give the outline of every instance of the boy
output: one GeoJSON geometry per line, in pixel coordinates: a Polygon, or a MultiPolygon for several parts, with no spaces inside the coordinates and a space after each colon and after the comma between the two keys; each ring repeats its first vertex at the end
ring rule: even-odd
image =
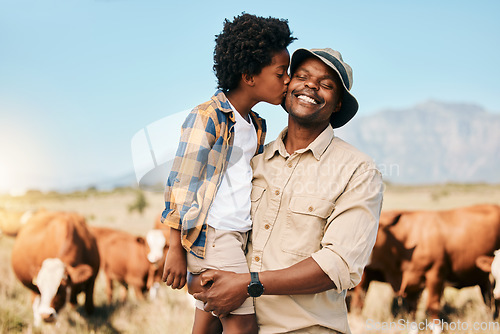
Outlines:
{"type": "MultiPolygon", "coordinates": [[[[174,289],[182,288],[186,282],[186,265],[189,272],[197,274],[209,269],[223,269],[239,273],[249,272],[245,256],[247,237],[252,224],[250,216],[250,200],[252,173],[249,161],[255,154],[262,153],[266,129],[264,120],[250,109],[261,100],[276,105],[281,104],[287,91],[289,58],[287,47],[293,40],[287,21],[274,18],[265,18],[243,13],[232,21],[225,20],[223,32],[217,36],[214,54],[214,67],[219,89],[211,100],[194,108],[183,125],[179,146],[167,184],[165,195],[165,209],[162,215],[162,221],[171,227],[170,247],[164,267],[163,280],[174,289]]],[[[248,298],[241,307],[219,321],[210,312],[205,312],[201,302],[196,305],[193,333],[207,333],[220,332],[221,323],[225,333],[254,333],[258,331],[252,299],[248,298]]]]}

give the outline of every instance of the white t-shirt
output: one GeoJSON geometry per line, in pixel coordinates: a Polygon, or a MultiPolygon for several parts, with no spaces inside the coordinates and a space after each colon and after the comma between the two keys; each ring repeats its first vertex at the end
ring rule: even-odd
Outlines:
{"type": "Polygon", "coordinates": [[[252,180],[253,174],[250,165],[250,161],[256,152],[257,146],[257,137],[256,130],[252,122],[251,117],[249,117],[250,122],[247,122],[235,108],[231,105],[235,115],[234,136],[233,146],[228,165],[211,207],[208,213],[207,224],[216,229],[245,232],[251,229],[252,223],[250,215],[251,202],[250,197],[252,186],[252,180]]]}

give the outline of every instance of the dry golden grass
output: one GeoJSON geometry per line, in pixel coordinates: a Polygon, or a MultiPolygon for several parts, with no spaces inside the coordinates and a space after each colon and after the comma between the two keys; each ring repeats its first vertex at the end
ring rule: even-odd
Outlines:
{"type": "MultiPolygon", "coordinates": [[[[74,311],[68,304],[62,311],[56,325],[45,325],[39,330],[32,327],[32,315],[29,292],[15,277],[10,266],[10,251],[15,239],[5,236],[0,236],[0,314],[0,333],[168,333],[175,334],[190,333],[193,319],[193,306],[184,292],[174,291],[162,285],[158,299],[154,301],[136,301],[131,291],[127,303],[121,304],[116,301],[110,306],[105,301],[104,284],[101,274],[98,278],[95,291],[96,313],[90,317],[86,317],[82,307],[78,307],[74,311]]],[[[138,212],[129,213],[128,206],[133,203],[136,197],[135,191],[130,189],[121,189],[109,192],[90,191],[70,194],[48,194],[32,193],[22,197],[0,196],[0,209],[19,211],[44,208],[48,210],[76,211],[86,217],[88,224],[122,229],[143,236],[153,225],[154,220],[163,208],[163,195],[159,193],[145,193],[149,205],[141,216],[138,212]]],[[[493,203],[500,204],[500,186],[482,185],[450,185],[409,187],[389,185],[386,189],[384,199],[384,209],[422,209],[437,210],[483,203],[493,203]]],[[[404,315],[394,320],[390,308],[392,290],[387,284],[374,282],[367,293],[365,307],[361,315],[349,315],[350,325],[354,334],[374,333],[401,333],[397,330],[374,330],[369,328],[367,321],[390,323],[400,318],[406,319],[404,315]]],[[[478,289],[470,288],[459,290],[447,288],[442,302],[449,314],[450,321],[483,322],[491,321],[489,310],[484,306],[478,289]]],[[[425,317],[422,305],[425,298],[425,292],[417,314],[417,320],[422,321],[425,317]]],[[[453,333],[474,333],[470,331],[453,331],[453,333]]],[[[481,331],[481,333],[496,333],[500,331],[481,331]]]]}
{"type": "Polygon", "coordinates": [[[383,209],[386,210],[396,209],[419,210],[442,210],[485,203],[500,204],[500,185],[474,184],[442,184],[444,185],[404,186],[388,185],[385,191],[383,209]]]}
{"type": "MultiPolygon", "coordinates": [[[[60,313],[56,324],[45,324],[39,329],[32,328],[33,318],[30,293],[16,278],[11,268],[10,256],[14,238],[0,235],[0,308],[0,333],[151,333],[191,333],[194,310],[190,297],[183,291],[175,291],[162,285],[157,299],[153,301],[136,301],[133,291],[129,291],[128,303],[122,304],[117,301],[119,293],[116,286],[113,305],[107,305],[102,274],[98,276],[94,295],[96,307],[95,313],[90,317],[86,316],[82,306],[73,309],[68,303],[60,313]]],[[[149,206],[142,215],[128,212],[128,207],[135,199],[135,192],[131,190],[121,190],[107,193],[89,192],[63,195],[54,193],[49,195],[33,194],[19,198],[0,197],[0,208],[17,211],[42,208],[49,210],[74,211],[86,216],[88,224],[106,226],[128,231],[135,234],[143,235],[152,228],[155,217],[161,212],[163,203],[163,194],[147,193],[146,195],[149,206]]],[[[83,305],[84,296],[80,294],[79,305],[83,305]]]]}
{"type": "MultiPolygon", "coordinates": [[[[410,210],[441,210],[487,203],[500,205],[500,185],[472,184],[445,184],[441,185],[405,186],[389,185],[385,188],[383,210],[403,209],[410,210]]],[[[407,333],[399,327],[395,329],[381,329],[382,324],[389,326],[391,322],[406,321],[415,321],[404,314],[393,317],[391,310],[393,291],[389,284],[377,282],[372,282],[365,298],[365,306],[361,315],[349,314],[349,321],[353,334],[400,333],[407,333]]],[[[473,331],[472,327],[476,321],[485,326],[493,321],[491,313],[482,300],[480,289],[476,286],[459,290],[446,286],[441,304],[449,317],[448,321],[449,325],[463,323],[468,323],[459,329],[468,326],[468,330],[455,329],[447,333],[482,333],[487,334],[500,333],[500,325],[496,322],[490,326],[496,326],[497,330],[487,330],[473,331]]],[[[425,323],[426,318],[424,305],[426,298],[426,291],[423,292],[416,316],[416,321],[425,323]]]]}
{"type": "MultiPolygon", "coordinates": [[[[401,330],[405,327],[407,329],[411,326],[406,322],[415,322],[424,327],[426,321],[425,306],[427,295],[425,290],[419,302],[416,319],[410,318],[408,314],[400,314],[394,317],[391,311],[391,306],[393,294],[392,289],[389,284],[378,282],[373,282],[370,286],[365,299],[365,305],[361,315],[349,314],[349,322],[351,327],[352,333],[356,334],[407,333],[409,330],[401,330]],[[390,326],[391,322],[394,324],[392,329],[388,328],[382,328],[382,326],[390,326]]],[[[478,333],[489,334],[500,333],[500,326],[498,322],[493,320],[491,312],[483,302],[479,288],[475,287],[464,288],[459,290],[451,287],[446,287],[444,293],[441,304],[446,313],[448,328],[453,330],[449,331],[445,331],[445,333],[478,333]],[[490,330],[472,330],[475,323],[484,326],[490,326],[490,330]],[[454,329],[453,326],[459,326],[454,329]]],[[[423,331],[420,333],[431,333],[431,331],[423,331]]],[[[432,320],[426,319],[429,323],[432,320]]]]}

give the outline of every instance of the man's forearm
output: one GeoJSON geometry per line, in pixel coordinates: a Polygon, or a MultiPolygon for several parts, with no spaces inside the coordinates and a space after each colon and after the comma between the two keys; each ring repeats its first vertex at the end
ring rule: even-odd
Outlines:
{"type": "MultiPolygon", "coordinates": [[[[259,276],[260,280],[264,287],[264,294],[273,295],[314,294],[335,288],[335,285],[312,258],[307,259],[288,268],[279,270],[259,272],[259,276]]],[[[237,274],[232,272],[212,270],[208,270],[192,280],[191,285],[202,284],[213,282],[211,287],[201,292],[194,294],[194,297],[206,303],[205,310],[210,311],[216,311],[216,314],[226,315],[241,305],[247,297],[247,287],[250,282],[250,274],[237,274]]],[[[200,290],[195,288],[190,291],[200,290]]]]}
{"type": "Polygon", "coordinates": [[[266,271],[259,273],[259,278],[264,287],[264,294],[271,295],[315,294],[335,288],[335,285],[328,276],[311,257],[310,257],[290,267],[284,269],[271,271],[266,271]]]}

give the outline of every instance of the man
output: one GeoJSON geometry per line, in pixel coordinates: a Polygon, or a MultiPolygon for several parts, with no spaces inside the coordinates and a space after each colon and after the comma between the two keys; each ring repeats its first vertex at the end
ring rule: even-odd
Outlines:
{"type": "Polygon", "coordinates": [[[205,309],[223,317],[250,296],[254,298],[260,333],[350,333],[345,302],[346,291],[358,284],[375,242],[382,200],[382,178],[371,159],[334,135],[333,130],[347,123],[357,113],[358,103],[349,91],[352,85],[352,70],[342,59],[340,53],[331,49],[299,49],[293,54],[290,67],[291,77],[284,105],[289,114],[288,125],[274,142],[267,145],[263,153],[251,160],[254,173],[252,199],[253,230],[247,256],[251,274],[238,274],[219,271],[208,271],[201,275],[201,284],[212,283],[208,290],[193,295],[205,303],[205,309]]]}

